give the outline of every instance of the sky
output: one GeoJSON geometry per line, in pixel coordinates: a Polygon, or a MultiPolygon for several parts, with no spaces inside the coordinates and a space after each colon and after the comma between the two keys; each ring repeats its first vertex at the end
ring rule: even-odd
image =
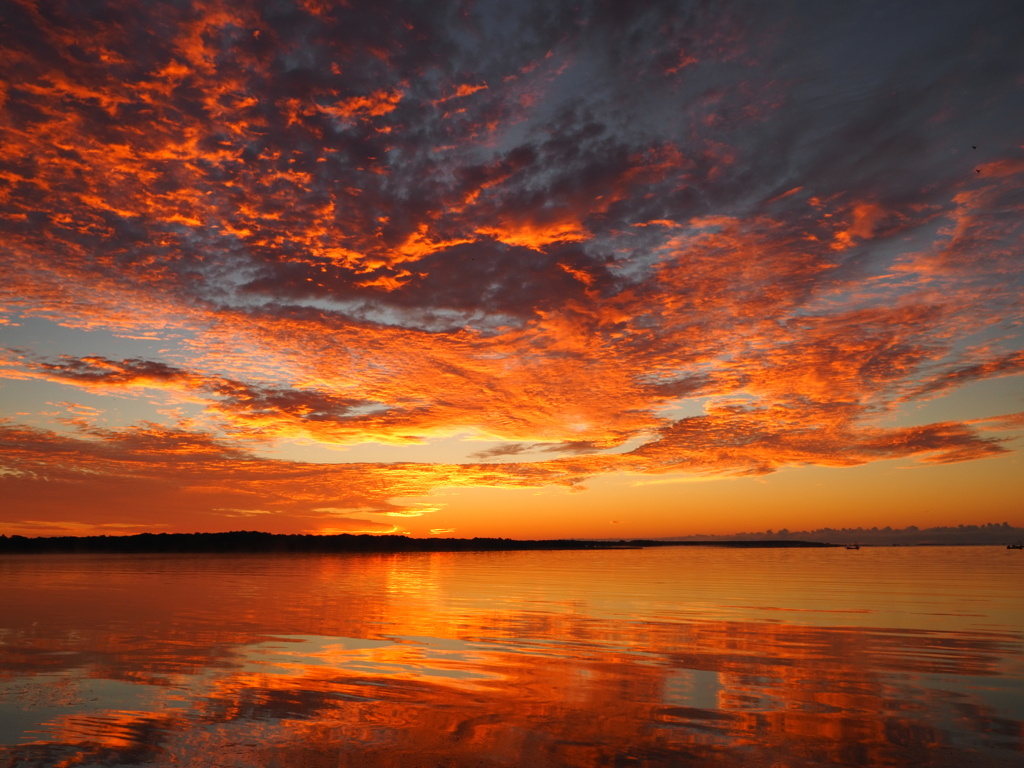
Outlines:
{"type": "Polygon", "coordinates": [[[10,0],[0,11],[0,533],[34,535],[239,530],[536,538],[677,536],[775,528],[1024,523],[1024,311],[1024,17],[1017,2],[630,2],[196,1],[10,0]]]}

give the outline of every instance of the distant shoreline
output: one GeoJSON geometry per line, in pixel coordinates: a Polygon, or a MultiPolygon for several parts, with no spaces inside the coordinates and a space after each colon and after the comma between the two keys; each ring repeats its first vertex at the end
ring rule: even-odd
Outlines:
{"type": "Polygon", "coordinates": [[[605,541],[567,539],[547,540],[519,540],[500,538],[439,538],[421,539],[398,535],[345,534],[331,535],[291,534],[274,534],[252,531],[217,533],[146,533],[124,536],[46,537],[0,536],[0,554],[220,554],[243,553],[388,553],[411,552],[609,550],[663,547],[772,548],[828,548],[842,545],[819,542],[784,540],[711,541],[677,541],[631,540],[605,541]]]}

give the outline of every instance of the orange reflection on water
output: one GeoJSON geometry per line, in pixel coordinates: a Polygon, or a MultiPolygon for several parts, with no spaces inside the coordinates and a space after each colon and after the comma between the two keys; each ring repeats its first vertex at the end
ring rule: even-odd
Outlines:
{"type": "Polygon", "coordinates": [[[0,745],[7,765],[502,766],[682,765],[1016,765],[1024,753],[1023,559],[993,548],[907,550],[866,550],[855,560],[844,551],[728,552],[677,550],[312,557],[281,556],[9,557],[0,561],[5,591],[0,600],[0,745]]]}

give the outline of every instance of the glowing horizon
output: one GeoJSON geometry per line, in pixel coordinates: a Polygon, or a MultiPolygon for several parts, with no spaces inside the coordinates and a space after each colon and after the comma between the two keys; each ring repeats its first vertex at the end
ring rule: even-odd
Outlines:
{"type": "Polygon", "coordinates": [[[1019,21],[1009,6],[829,8],[803,2],[772,9],[756,4],[508,4],[178,3],[33,4],[12,2],[0,38],[0,416],[0,533],[32,535],[247,529],[529,538],[666,536],[786,528],[1024,523],[1022,273],[1024,161],[1021,52],[1013,44],[1019,21]]]}

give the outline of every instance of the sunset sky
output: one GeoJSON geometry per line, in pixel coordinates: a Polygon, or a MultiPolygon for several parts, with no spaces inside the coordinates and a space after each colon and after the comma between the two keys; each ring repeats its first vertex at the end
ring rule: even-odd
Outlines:
{"type": "Polygon", "coordinates": [[[9,0],[0,14],[0,533],[30,535],[246,530],[517,537],[649,537],[786,528],[1024,522],[1024,62],[1024,19],[1019,2],[492,2],[280,0],[257,2],[9,0]]]}

